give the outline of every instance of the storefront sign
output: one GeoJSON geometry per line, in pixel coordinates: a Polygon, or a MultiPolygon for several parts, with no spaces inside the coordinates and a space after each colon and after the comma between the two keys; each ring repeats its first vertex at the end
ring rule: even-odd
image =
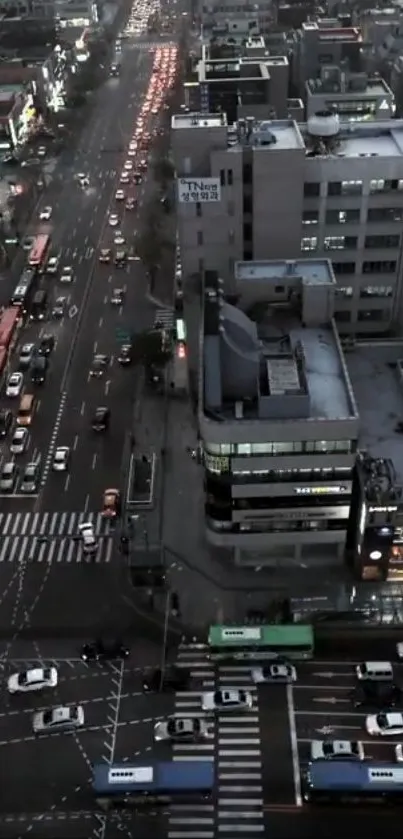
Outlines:
{"type": "Polygon", "coordinates": [[[178,199],[180,203],[204,203],[219,202],[221,199],[221,190],[220,179],[209,177],[200,179],[182,178],[178,179],[178,199]]]}

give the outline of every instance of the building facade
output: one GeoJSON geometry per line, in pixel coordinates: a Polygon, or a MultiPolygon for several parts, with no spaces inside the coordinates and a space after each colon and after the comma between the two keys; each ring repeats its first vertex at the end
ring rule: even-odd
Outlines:
{"type": "Polygon", "coordinates": [[[399,330],[402,316],[403,130],[403,120],[366,123],[340,123],[336,115],[315,118],[302,126],[287,120],[259,122],[250,117],[228,128],[224,114],[184,114],[172,118],[172,143],[178,190],[178,222],[184,282],[206,271],[217,271],[229,293],[233,288],[235,262],[240,261],[310,257],[331,259],[337,283],[334,310],[339,329],[347,335],[356,336],[392,334],[399,330]]]}
{"type": "Polygon", "coordinates": [[[326,555],[330,561],[343,563],[349,524],[358,433],[358,415],[343,354],[332,318],[336,284],[330,261],[307,259],[287,262],[242,262],[235,265],[237,305],[232,305],[225,299],[221,282],[209,284],[206,278],[202,327],[199,404],[199,427],[204,451],[206,532],[209,544],[233,549],[238,564],[304,563],[326,555]]]}
{"type": "Polygon", "coordinates": [[[394,116],[396,110],[394,94],[384,80],[378,76],[370,77],[365,73],[355,73],[345,72],[338,67],[323,67],[317,79],[311,79],[306,82],[306,118],[314,117],[319,111],[330,110],[339,114],[340,119],[352,122],[364,120],[385,120],[394,116]]]}
{"type": "Polygon", "coordinates": [[[293,48],[293,81],[300,94],[304,94],[306,82],[310,79],[314,79],[320,76],[321,67],[329,65],[344,67],[356,74],[364,69],[362,58],[362,36],[359,27],[341,27],[337,21],[330,21],[326,19],[303,23],[301,29],[295,33],[293,48]]]}

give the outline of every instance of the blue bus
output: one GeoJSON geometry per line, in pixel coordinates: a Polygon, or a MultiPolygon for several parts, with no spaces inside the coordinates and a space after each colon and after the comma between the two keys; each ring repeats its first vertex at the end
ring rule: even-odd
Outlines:
{"type": "Polygon", "coordinates": [[[303,780],[303,797],[306,802],[315,803],[334,803],[359,804],[365,802],[403,804],[403,767],[397,764],[377,763],[372,761],[348,760],[318,760],[309,764],[303,780]]]}
{"type": "Polygon", "coordinates": [[[11,306],[20,306],[23,312],[26,313],[29,311],[32,299],[37,287],[37,271],[33,268],[26,268],[21,275],[17,285],[11,297],[10,302],[11,306]]]}
{"type": "Polygon", "coordinates": [[[140,762],[119,764],[97,764],[93,766],[92,789],[97,803],[103,809],[133,807],[150,804],[169,804],[172,800],[189,802],[211,797],[214,785],[214,768],[213,761],[200,761],[161,762],[157,761],[146,764],[140,762]]]}

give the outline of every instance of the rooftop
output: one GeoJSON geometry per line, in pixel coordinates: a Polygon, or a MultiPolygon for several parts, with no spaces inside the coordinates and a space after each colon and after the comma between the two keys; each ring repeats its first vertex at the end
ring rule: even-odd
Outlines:
{"type": "Polygon", "coordinates": [[[373,456],[392,459],[397,473],[397,483],[403,485],[403,435],[396,432],[397,423],[403,421],[403,379],[398,361],[403,358],[403,345],[385,342],[385,344],[368,345],[358,345],[350,352],[346,353],[346,362],[357,402],[360,419],[359,447],[373,456]]]}
{"type": "Polygon", "coordinates": [[[222,114],[211,114],[190,113],[186,114],[173,115],[171,125],[173,129],[194,128],[200,127],[209,128],[214,128],[226,125],[226,116],[222,114]]]}
{"type": "MultiPolygon", "coordinates": [[[[325,156],[357,157],[361,156],[400,157],[403,153],[403,119],[395,120],[348,123],[340,123],[338,132],[332,139],[330,146],[326,148],[325,156]]],[[[309,123],[298,125],[308,148],[311,143],[308,127],[309,123]]]]}
{"type": "Polygon", "coordinates": [[[381,77],[369,78],[363,73],[353,75],[345,81],[332,77],[328,79],[309,79],[306,83],[307,90],[309,95],[320,95],[327,94],[333,97],[358,98],[371,98],[392,95],[389,87],[381,77]]]}
{"type": "Polygon", "coordinates": [[[294,262],[239,263],[236,267],[238,299],[237,306],[225,300],[218,285],[206,288],[204,319],[203,373],[204,377],[204,411],[211,419],[280,421],[311,420],[357,420],[354,398],[333,321],[319,323],[320,312],[328,312],[334,295],[334,276],[329,262],[325,260],[303,260],[294,262]],[[311,284],[324,287],[318,305],[307,314],[305,297],[311,284]]]}

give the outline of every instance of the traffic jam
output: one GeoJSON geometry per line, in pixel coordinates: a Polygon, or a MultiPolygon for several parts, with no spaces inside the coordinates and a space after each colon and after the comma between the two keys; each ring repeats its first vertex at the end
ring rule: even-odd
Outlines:
{"type": "MultiPolygon", "coordinates": [[[[2,443],[0,471],[0,495],[13,496],[37,495],[45,479],[41,467],[45,454],[33,445],[32,436],[40,403],[46,396],[46,380],[51,369],[53,352],[57,352],[57,333],[64,320],[71,315],[69,288],[75,279],[73,267],[62,264],[61,250],[52,247],[51,232],[45,227],[52,217],[52,206],[45,206],[39,213],[39,228],[36,235],[26,236],[22,243],[26,262],[7,306],[0,311],[0,374],[2,383],[0,407],[0,439],[2,443]],[[37,334],[32,328],[24,341],[25,328],[30,325],[38,325],[37,334]]],[[[106,218],[107,240],[98,253],[99,263],[109,265],[112,270],[109,304],[123,309],[127,282],[130,278],[130,260],[135,259],[135,217],[130,222],[130,215],[139,212],[142,202],[142,184],[148,173],[153,140],[161,132],[159,116],[167,107],[166,98],[175,81],[177,66],[177,48],[173,45],[166,45],[152,51],[154,55],[152,75],[145,97],[132,131],[118,185],[106,218]],[[126,269],[122,283],[115,277],[115,269],[126,269]],[[127,230],[131,230],[129,242],[127,230]]],[[[61,446],[54,452],[51,469],[56,472],[69,472],[72,452],[68,446],[61,446]]],[[[107,489],[103,501],[103,511],[106,518],[112,519],[119,513],[120,495],[117,489],[107,489]]],[[[108,409],[103,408],[105,415],[93,416],[92,429],[97,432],[106,430],[109,420],[108,409]]],[[[107,359],[99,355],[95,357],[88,376],[101,376],[107,359]]],[[[119,349],[119,365],[126,366],[131,363],[131,345],[121,345],[119,349]]],[[[89,187],[89,176],[85,173],[78,173],[77,182],[83,192],[89,187]]]]}

